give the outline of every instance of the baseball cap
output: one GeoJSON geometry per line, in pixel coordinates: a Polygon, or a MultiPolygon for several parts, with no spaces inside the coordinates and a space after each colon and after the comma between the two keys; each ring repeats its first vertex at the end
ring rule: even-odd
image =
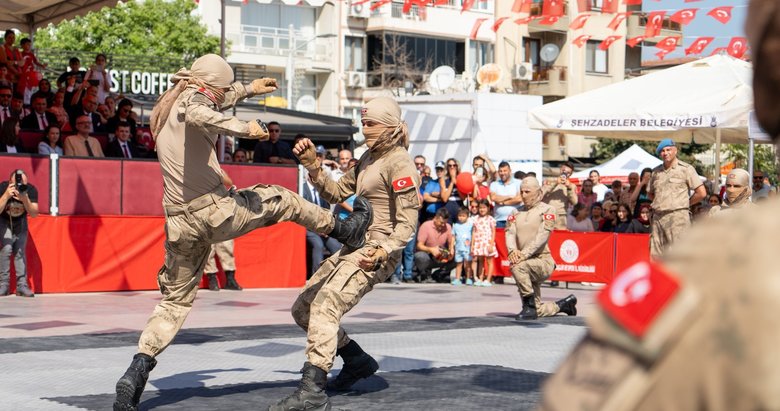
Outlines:
{"type": "Polygon", "coordinates": [[[444,161],[439,161],[435,164],[435,168],[439,168],[446,169],[446,165],[444,161]]]}
{"type": "Polygon", "coordinates": [[[325,154],[327,150],[325,148],[323,145],[320,145],[316,146],[316,153],[319,154],[325,154]]]}
{"type": "Polygon", "coordinates": [[[672,146],[676,146],[673,140],[668,138],[663,140],[658,144],[658,145],[656,149],[656,155],[660,157],[661,150],[666,147],[672,146]]]}

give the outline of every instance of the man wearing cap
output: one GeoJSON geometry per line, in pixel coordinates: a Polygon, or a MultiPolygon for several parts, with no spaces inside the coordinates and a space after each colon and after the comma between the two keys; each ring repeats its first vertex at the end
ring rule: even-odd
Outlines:
{"type": "Polygon", "coordinates": [[[164,183],[163,200],[166,238],[164,264],[156,276],[163,297],[146,324],[138,343],[138,351],[126,372],[117,383],[114,410],[136,410],[150,372],[156,365],[156,357],[171,343],[191,309],[212,244],[235,238],[257,228],[268,226],[283,221],[292,221],[356,247],[365,244],[365,231],[371,219],[370,206],[365,198],[357,197],[354,211],[346,220],[338,220],[330,213],[282,187],[259,184],[243,190],[227,190],[223,184],[223,174],[216,156],[215,147],[218,133],[256,139],[268,139],[265,125],[258,120],[247,123],[221,113],[241,99],[277,90],[276,80],[267,78],[257,79],[247,86],[234,81],[233,70],[223,58],[210,53],[197,59],[190,70],[181,69],[171,79],[173,86],[160,96],[152,112],[150,126],[154,135],[164,183]]]}
{"type": "Polygon", "coordinates": [[[726,197],[722,204],[712,207],[709,211],[709,216],[713,216],[717,214],[723,215],[726,211],[730,212],[752,205],[751,198],[752,192],[749,173],[745,169],[734,168],[728,175],[726,181],[726,197]]]}
{"type": "Polygon", "coordinates": [[[691,205],[698,203],[706,197],[706,190],[694,167],[677,159],[677,147],[672,139],[663,139],[657,147],[656,153],[664,162],[653,170],[648,186],[648,196],[652,202],[653,216],[651,227],[650,246],[651,256],[656,259],[678,238],[691,226],[691,220],[689,210],[691,205]]]}
{"type": "Polygon", "coordinates": [[[374,219],[368,231],[368,241],[364,247],[354,247],[347,245],[324,262],[309,281],[292,307],[292,313],[296,323],[307,332],[306,361],[302,370],[303,376],[298,390],[269,408],[273,411],[292,410],[330,410],[330,403],[325,391],[327,374],[337,354],[345,362],[338,376],[326,385],[333,390],[347,390],[359,379],[368,377],[377,371],[379,364],[352,339],[340,325],[342,316],[351,309],[377,284],[387,280],[400,260],[404,248],[415,232],[420,202],[417,189],[421,180],[408,152],[408,133],[406,123],[402,121],[400,107],[392,98],[378,97],[366,103],[361,112],[363,129],[368,149],[355,166],[336,182],[328,178],[321,170],[312,141],[304,138],[295,145],[294,152],[308,171],[322,198],[331,203],[341,202],[354,193],[367,198],[374,211],[374,219]]]}

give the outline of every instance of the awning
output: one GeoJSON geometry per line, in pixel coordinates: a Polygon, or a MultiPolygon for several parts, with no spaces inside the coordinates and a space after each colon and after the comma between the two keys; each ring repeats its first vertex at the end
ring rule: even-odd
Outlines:
{"type": "Polygon", "coordinates": [[[63,20],[72,18],[79,15],[84,15],[89,12],[98,10],[104,7],[113,7],[119,2],[116,0],[0,0],[0,24],[6,28],[16,28],[26,31],[31,31],[46,26],[50,23],[55,24],[63,20]]]}

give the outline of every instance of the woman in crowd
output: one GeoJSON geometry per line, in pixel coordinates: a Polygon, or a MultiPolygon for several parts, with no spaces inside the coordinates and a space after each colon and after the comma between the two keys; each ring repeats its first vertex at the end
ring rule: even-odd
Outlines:
{"type": "Polygon", "coordinates": [[[639,216],[633,219],[628,229],[627,233],[636,233],[649,234],[650,230],[650,221],[652,213],[650,204],[644,202],[639,208],[639,216]]]}
{"type": "Polygon", "coordinates": [[[59,127],[69,126],[69,117],[63,105],[65,101],[65,97],[66,95],[65,91],[61,89],[55,94],[53,99],[52,104],[47,110],[56,116],[59,127]]]}
{"type": "Polygon", "coordinates": [[[114,133],[119,122],[126,122],[130,125],[131,135],[135,136],[137,127],[136,122],[131,115],[132,114],[133,104],[130,100],[125,98],[120,101],[116,113],[106,122],[106,129],[108,133],[114,133]]]}
{"type": "Polygon", "coordinates": [[[457,214],[463,203],[463,201],[456,187],[457,176],[460,172],[460,167],[458,161],[453,158],[449,158],[446,162],[446,179],[439,179],[441,200],[445,203],[445,207],[450,212],[450,223],[453,224],[457,219],[457,214]]]}
{"type": "Polygon", "coordinates": [[[603,223],[604,219],[603,207],[601,202],[596,202],[592,204],[590,211],[590,218],[595,231],[600,231],[601,227],[603,223]]]}
{"type": "Polygon", "coordinates": [[[583,204],[586,210],[590,210],[595,202],[597,202],[597,194],[593,192],[593,184],[591,180],[584,180],[581,185],[581,190],[578,196],[578,204],[583,204]]]}
{"type": "Polygon", "coordinates": [[[102,104],[107,96],[110,92],[111,83],[110,76],[106,67],[107,59],[105,54],[99,52],[95,59],[95,63],[90,68],[85,75],[82,87],[86,88],[89,85],[93,85],[97,87],[98,96],[98,103],[102,104]]]}
{"type": "Polygon", "coordinates": [[[604,232],[614,232],[614,229],[617,224],[617,213],[619,208],[617,203],[615,203],[611,200],[603,201],[603,210],[604,218],[600,225],[601,225],[599,231],[604,232]]]}
{"type": "Polygon", "coordinates": [[[707,199],[707,203],[709,208],[711,209],[715,207],[721,206],[721,199],[719,195],[717,194],[710,194],[707,199]]]}
{"type": "Polygon", "coordinates": [[[63,151],[60,140],[61,134],[60,128],[55,125],[50,125],[45,129],[43,139],[38,146],[38,154],[48,155],[55,153],[61,156],[63,155],[63,151]]]}
{"type": "Polygon", "coordinates": [[[51,89],[50,81],[46,79],[41,79],[38,84],[38,90],[33,94],[32,99],[38,96],[43,96],[47,102],[47,106],[51,107],[52,106],[55,94],[51,89]]]}
{"type": "Polygon", "coordinates": [[[18,136],[20,129],[19,120],[15,117],[11,117],[3,122],[2,126],[0,129],[0,153],[24,153],[20,140],[18,136]]]}
{"type": "Polygon", "coordinates": [[[487,174],[487,170],[483,167],[478,167],[474,172],[474,178],[475,182],[474,189],[470,197],[477,200],[486,200],[490,201],[490,192],[489,188],[487,184],[488,179],[487,174]]]}
{"type": "Polygon", "coordinates": [[[578,203],[574,205],[571,213],[567,217],[567,226],[568,230],[576,232],[593,232],[594,230],[593,223],[588,215],[588,207],[584,204],[578,203]]]}
{"type": "Polygon", "coordinates": [[[614,227],[613,232],[620,233],[627,233],[632,223],[633,218],[631,213],[630,206],[626,203],[620,203],[617,207],[617,218],[616,223],[614,227]]]}
{"type": "Polygon", "coordinates": [[[631,204],[635,204],[634,213],[634,217],[638,216],[638,213],[642,204],[649,204],[652,202],[649,197],[647,192],[648,186],[652,172],[652,168],[645,168],[641,171],[640,178],[640,183],[636,186],[634,190],[631,194],[631,204]]]}
{"type": "Polygon", "coordinates": [[[492,286],[493,266],[494,257],[498,256],[495,244],[496,230],[496,221],[491,214],[491,206],[489,200],[478,200],[478,216],[474,221],[474,225],[471,244],[471,253],[474,258],[473,263],[474,264],[481,260],[483,270],[480,272],[474,285],[477,286],[492,286]]]}

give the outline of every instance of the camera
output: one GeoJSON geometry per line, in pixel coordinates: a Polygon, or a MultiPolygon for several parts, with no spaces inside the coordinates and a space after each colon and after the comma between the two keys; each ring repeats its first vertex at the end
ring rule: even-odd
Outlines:
{"type": "Polygon", "coordinates": [[[16,187],[19,192],[19,193],[23,193],[27,191],[28,187],[28,185],[23,183],[23,173],[21,170],[17,170],[15,174],[15,181],[16,187]]]}
{"type": "Polygon", "coordinates": [[[562,178],[567,179],[569,177],[568,173],[561,173],[561,177],[564,177],[562,178]]]}

